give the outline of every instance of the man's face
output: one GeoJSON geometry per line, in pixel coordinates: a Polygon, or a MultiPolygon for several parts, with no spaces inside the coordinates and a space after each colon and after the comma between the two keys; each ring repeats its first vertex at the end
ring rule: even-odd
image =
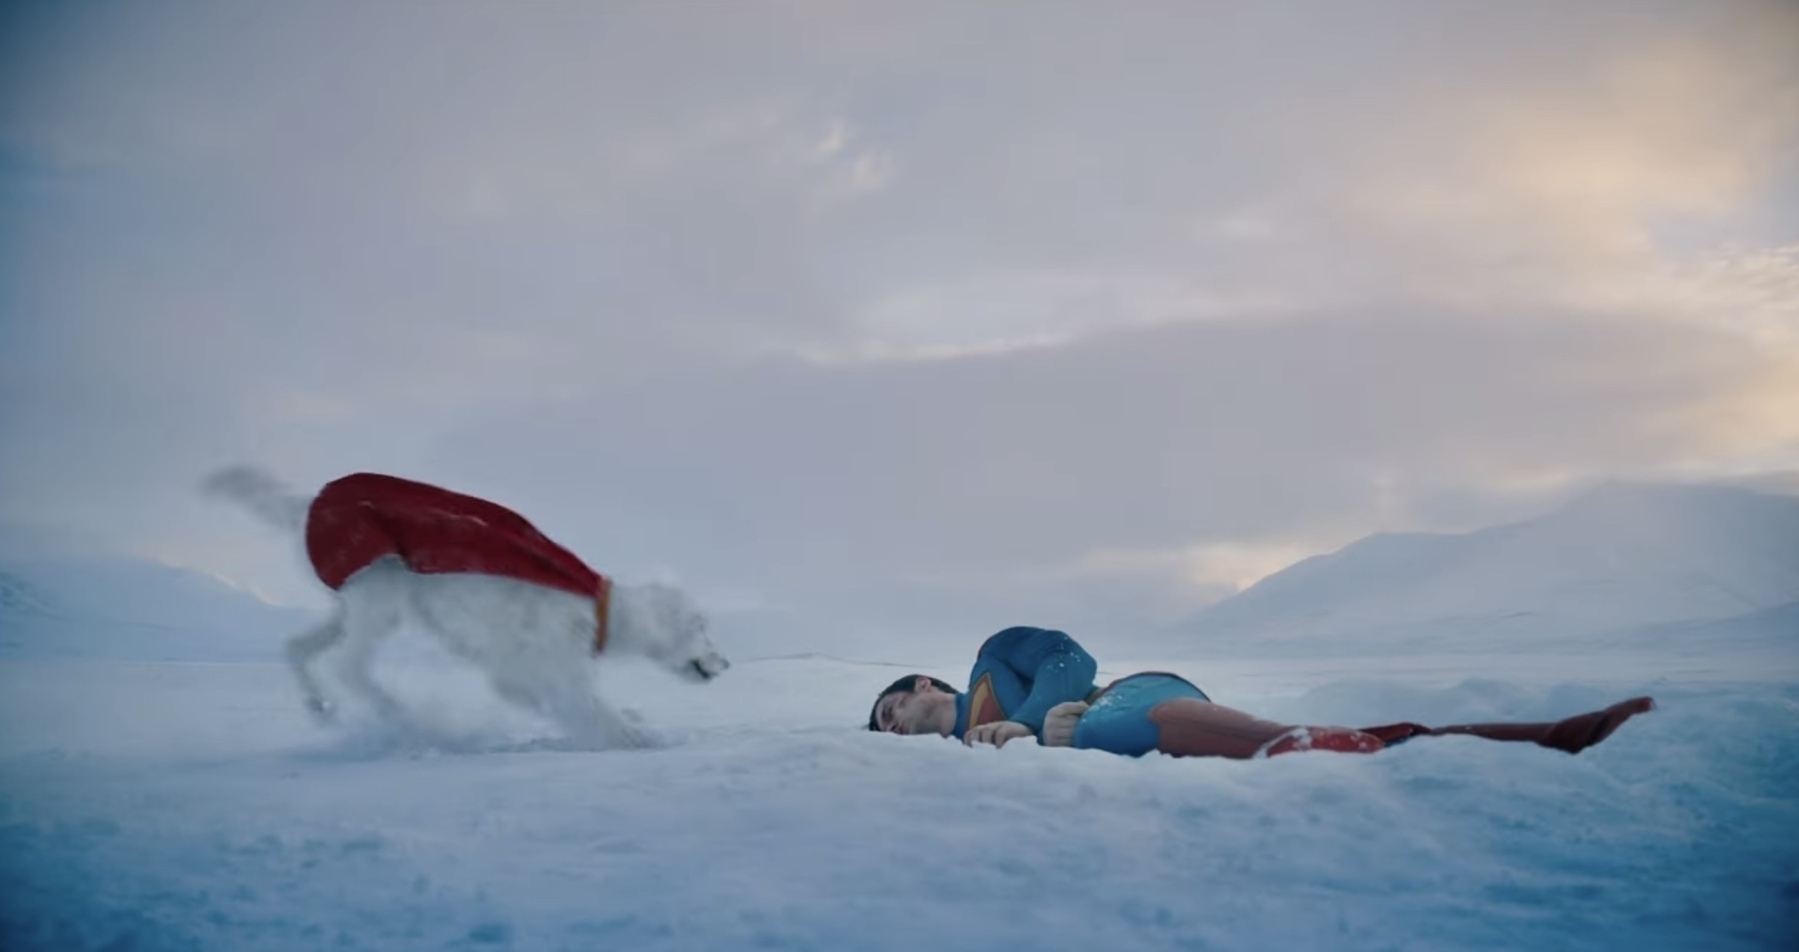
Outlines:
{"type": "Polygon", "coordinates": [[[881,731],[905,735],[916,734],[935,734],[948,737],[953,731],[955,720],[955,695],[939,690],[928,678],[919,677],[912,692],[891,694],[881,699],[876,707],[875,717],[877,726],[881,731]]]}

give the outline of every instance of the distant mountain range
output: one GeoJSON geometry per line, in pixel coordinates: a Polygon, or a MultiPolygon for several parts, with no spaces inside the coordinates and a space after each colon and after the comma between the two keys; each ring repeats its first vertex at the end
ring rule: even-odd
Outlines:
{"type": "MultiPolygon", "coordinates": [[[[1375,649],[1485,650],[1515,646],[1634,646],[1687,653],[1729,647],[1799,651],[1799,498],[1726,487],[1613,485],[1595,490],[1538,519],[1461,534],[1380,534],[1289,567],[1171,629],[1162,645],[1171,658],[1197,650],[1207,653],[1303,650],[1308,653],[1359,652],[1375,649]]],[[[84,657],[138,660],[274,660],[283,638],[318,620],[319,612],[276,606],[205,574],[139,559],[107,556],[24,557],[15,550],[0,556],[0,657],[84,657]]],[[[758,656],[792,647],[762,630],[787,631],[796,620],[732,613],[721,627],[741,630],[734,646],[758,656]]]]}
{"type": "Polygon", "coordinates": [[[1245,649],[1305,646],[1313,651],[1382,647],[1481,648],[1520,644],[1629,643],[1786,639],[1799,650],[1799,498],[1728,487],[1613,484],[1596,489],[1542,518],[1461,534],[1379,534],[1287,568],[1177,626],[1171,637],[1184,648],[1245,649]]]}
{"type": "Polygon", "coordinates": [[[281,639],[315,620],[318,613],[267,604],[253,595],[203,574],[146,560],[112,556],[90,557],[68,556],[34,559],[13,555],[0,560],[0,657],[78,657],[132,660],[272,660],[280,656],[281,639]]]}

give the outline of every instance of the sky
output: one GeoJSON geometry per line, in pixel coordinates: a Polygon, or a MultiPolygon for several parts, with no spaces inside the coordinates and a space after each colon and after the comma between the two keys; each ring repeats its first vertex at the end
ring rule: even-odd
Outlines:
{"type": "Polygon", "coordinates": [[[1603,479],[1726,480],[1799,488],[1799,7],[1789,3],[1131,3],[861,3],[795,1],[733,4],[7,4],[0,23],[0,520],[11,533],[195,567],[285,604],[324,604],[289,545],[193,491],[210,468],[254,462],[307,490],[353,470],[384,470],[509,503],[604,572],[681,581],[715,609],[858,638],[1039,624],[1083,630],[1167,625],[1289,563],[1379,530],[1463,530],[1529,515],[1603,479]]]}

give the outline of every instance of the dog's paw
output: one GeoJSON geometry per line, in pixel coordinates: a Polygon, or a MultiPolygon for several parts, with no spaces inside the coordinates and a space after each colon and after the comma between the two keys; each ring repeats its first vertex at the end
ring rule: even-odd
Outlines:
{"type": "Polygon", "coordinates": [[[337,712],[335,706],[322,698],[316,697],[307,697],[304,702],[304,706],[315,722],[322,725],[327,725],[335,723],[337,719],[337,712]]]}
{"type": "Polygon", "coordinates": [[[619,741],[619,746],[624,749],[648,749],[658,746],[658,741],[651,733],[636,723],[627,723],[618,731],[619,741]]]}
{"type": "Polygon", "coordinates": [[[659,741],[647,731],[633,725],[622,724],[602,732],[581,732],[567,735],[562,742],[567,745],[568,749],[595,752],[649,749],[660,746],[659,741]]]}

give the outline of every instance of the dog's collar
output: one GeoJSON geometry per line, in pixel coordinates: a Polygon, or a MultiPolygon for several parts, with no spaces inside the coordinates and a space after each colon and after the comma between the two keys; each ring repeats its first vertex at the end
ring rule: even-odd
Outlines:
{"type": "Polygon", "coordinates": [[[608,640],[609,630],[610,600],[612,587],[611,580],[602,575],[598,579],[595,597],[595,612],[596,622],[594,634],[593,649],[596,655],[602,653],[608,640]]]}

